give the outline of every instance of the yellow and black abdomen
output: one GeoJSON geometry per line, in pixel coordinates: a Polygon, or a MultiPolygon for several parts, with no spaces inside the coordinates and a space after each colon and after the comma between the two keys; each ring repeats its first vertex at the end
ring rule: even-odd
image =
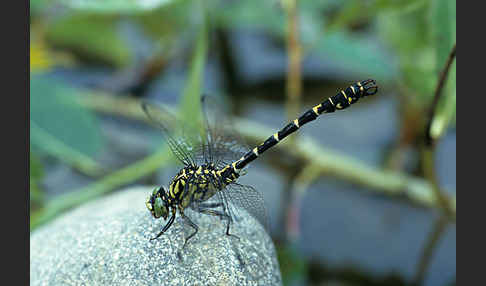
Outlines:
{"type": "Polygon", "coordinates": [[[284,127],[261,144],[245,154],[243,157],[229,165],[237,172],[256,159],[261,154],[278,143],[289,135],[295,132],[304,125],[314,120],[323,113],[330,113],[335,111],[344,109],[357,102],[361,98],[375,94],[378,90],[375,80],[370,79],[364,81],[358,82],[341,91],[337,94],[327,99],[306,112],[298,118],[289,123],[284,127]]]}

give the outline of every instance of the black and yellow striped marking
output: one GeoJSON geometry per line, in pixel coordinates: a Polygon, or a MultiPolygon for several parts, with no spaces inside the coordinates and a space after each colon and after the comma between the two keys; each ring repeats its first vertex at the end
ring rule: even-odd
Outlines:
{"type": "Polygon", "coordinates": [[[361,82],[358,82],[341,91],[336,95],[329,98],[320,104],[318,104],[298,118],[294,120],[257,147],[247,153],[240,159],[230,164],[232,171],[237,173],[260,155],[286,137],[296,131],[302,126],[309,122],[314,120],[323,113],[329,113],[346,108],[359,100],[359,98],[375,94],[378,89],[374,80],[369,79],[361,82]]]}
{"type": "Polygon", "coordinates": [[[181,205],[184,209],[193,202],[202,202],[207,200],[228,184],[236,180],[239,176],[232,167],[227,166],[220,170],[215,169],[215,167],[210,165],[203,165],[198,167],[184,167],[172,180],[168,190],[168,196],[167,200],[170,205],[181,205]]]}

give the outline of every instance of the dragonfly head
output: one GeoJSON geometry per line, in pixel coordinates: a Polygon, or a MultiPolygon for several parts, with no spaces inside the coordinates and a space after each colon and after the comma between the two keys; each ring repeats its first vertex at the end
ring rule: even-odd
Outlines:
{"type": "Polygon", "coordinates": [[[165,221],[166,220],[168,216],[169,210],[169,204],[167,198],[167,190],[162,186],[159,188],[155,188],[153,192],[149,197],[146,202],[146,205],[149,211],[150,211],[154,218],[158,218],[163,217],[165,221]]]}

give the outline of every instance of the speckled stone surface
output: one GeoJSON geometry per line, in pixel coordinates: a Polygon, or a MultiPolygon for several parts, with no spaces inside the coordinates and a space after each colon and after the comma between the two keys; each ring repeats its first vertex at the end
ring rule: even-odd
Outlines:
{"type": "Polygon", "coordinates": [[[49,224],[38,229],[31,234],[30,247],[30,285],[282,285],[281,277],[273,243],[260,224],[243,211],[239,211],[239,220],[232,227],[232,233],[238,236],[239,240],[225,235],[225,223],[214,217],[200,214],[191,211],[186,213],[201,229],[182,250],[184,239],[193,230],[182,223],[178,217],[169,231],[156,240],[150,241],[165,225],[162,219],[155,220],[145,208],[146,197],[151,193],[152,188],[137,187],[114,194],[84,205],[62,216],[49,224]]]}

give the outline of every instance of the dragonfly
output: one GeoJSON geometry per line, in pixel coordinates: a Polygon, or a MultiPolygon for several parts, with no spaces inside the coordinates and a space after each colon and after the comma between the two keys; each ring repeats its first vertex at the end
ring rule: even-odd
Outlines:
{"type": "Polygon", "coordinates": [[[231,205],[244,208],[265,226],[269,225],[262,193],[250,186],[241,184],[237,180],[246,173],[246,167],[264,153],[306,124],[316,119],[319,115],[344,109],[355,103],[361,98],[376,94],[378,90],[375,80],[369,79],[357,82],[303,113],[300,117],[290,122],[259,145],[244,152],[237,133],[229,132],[221,126],[222,119],[220,113],[208,114],[208,96],[201,97],[203,113],[204,133],[190,132],[189,136],[177,131],[184,127],[171,127],[169,122],[160,115],[169,113],[161,107],[147,102],[142,102],[142,108],[152,123],[161,129],[169,147],[176,158],[184,165],[171,181],[167,187],[163,185],[155,188],[146,201],[146,206],[155,219],[162,218],[168,221],[159,233],[150,240],[159,238],[171,227],[178,213],[184,223],[192,227],[193,231],[184,241],[183,249],[189,240],[198,232],[199,228],[185,213],[188,208],[203,214],[214,216],[226,221],[226,235],[233,236],[230,232],[230,227],[234,220],[234,215],[231,210],[231,205]]]}

